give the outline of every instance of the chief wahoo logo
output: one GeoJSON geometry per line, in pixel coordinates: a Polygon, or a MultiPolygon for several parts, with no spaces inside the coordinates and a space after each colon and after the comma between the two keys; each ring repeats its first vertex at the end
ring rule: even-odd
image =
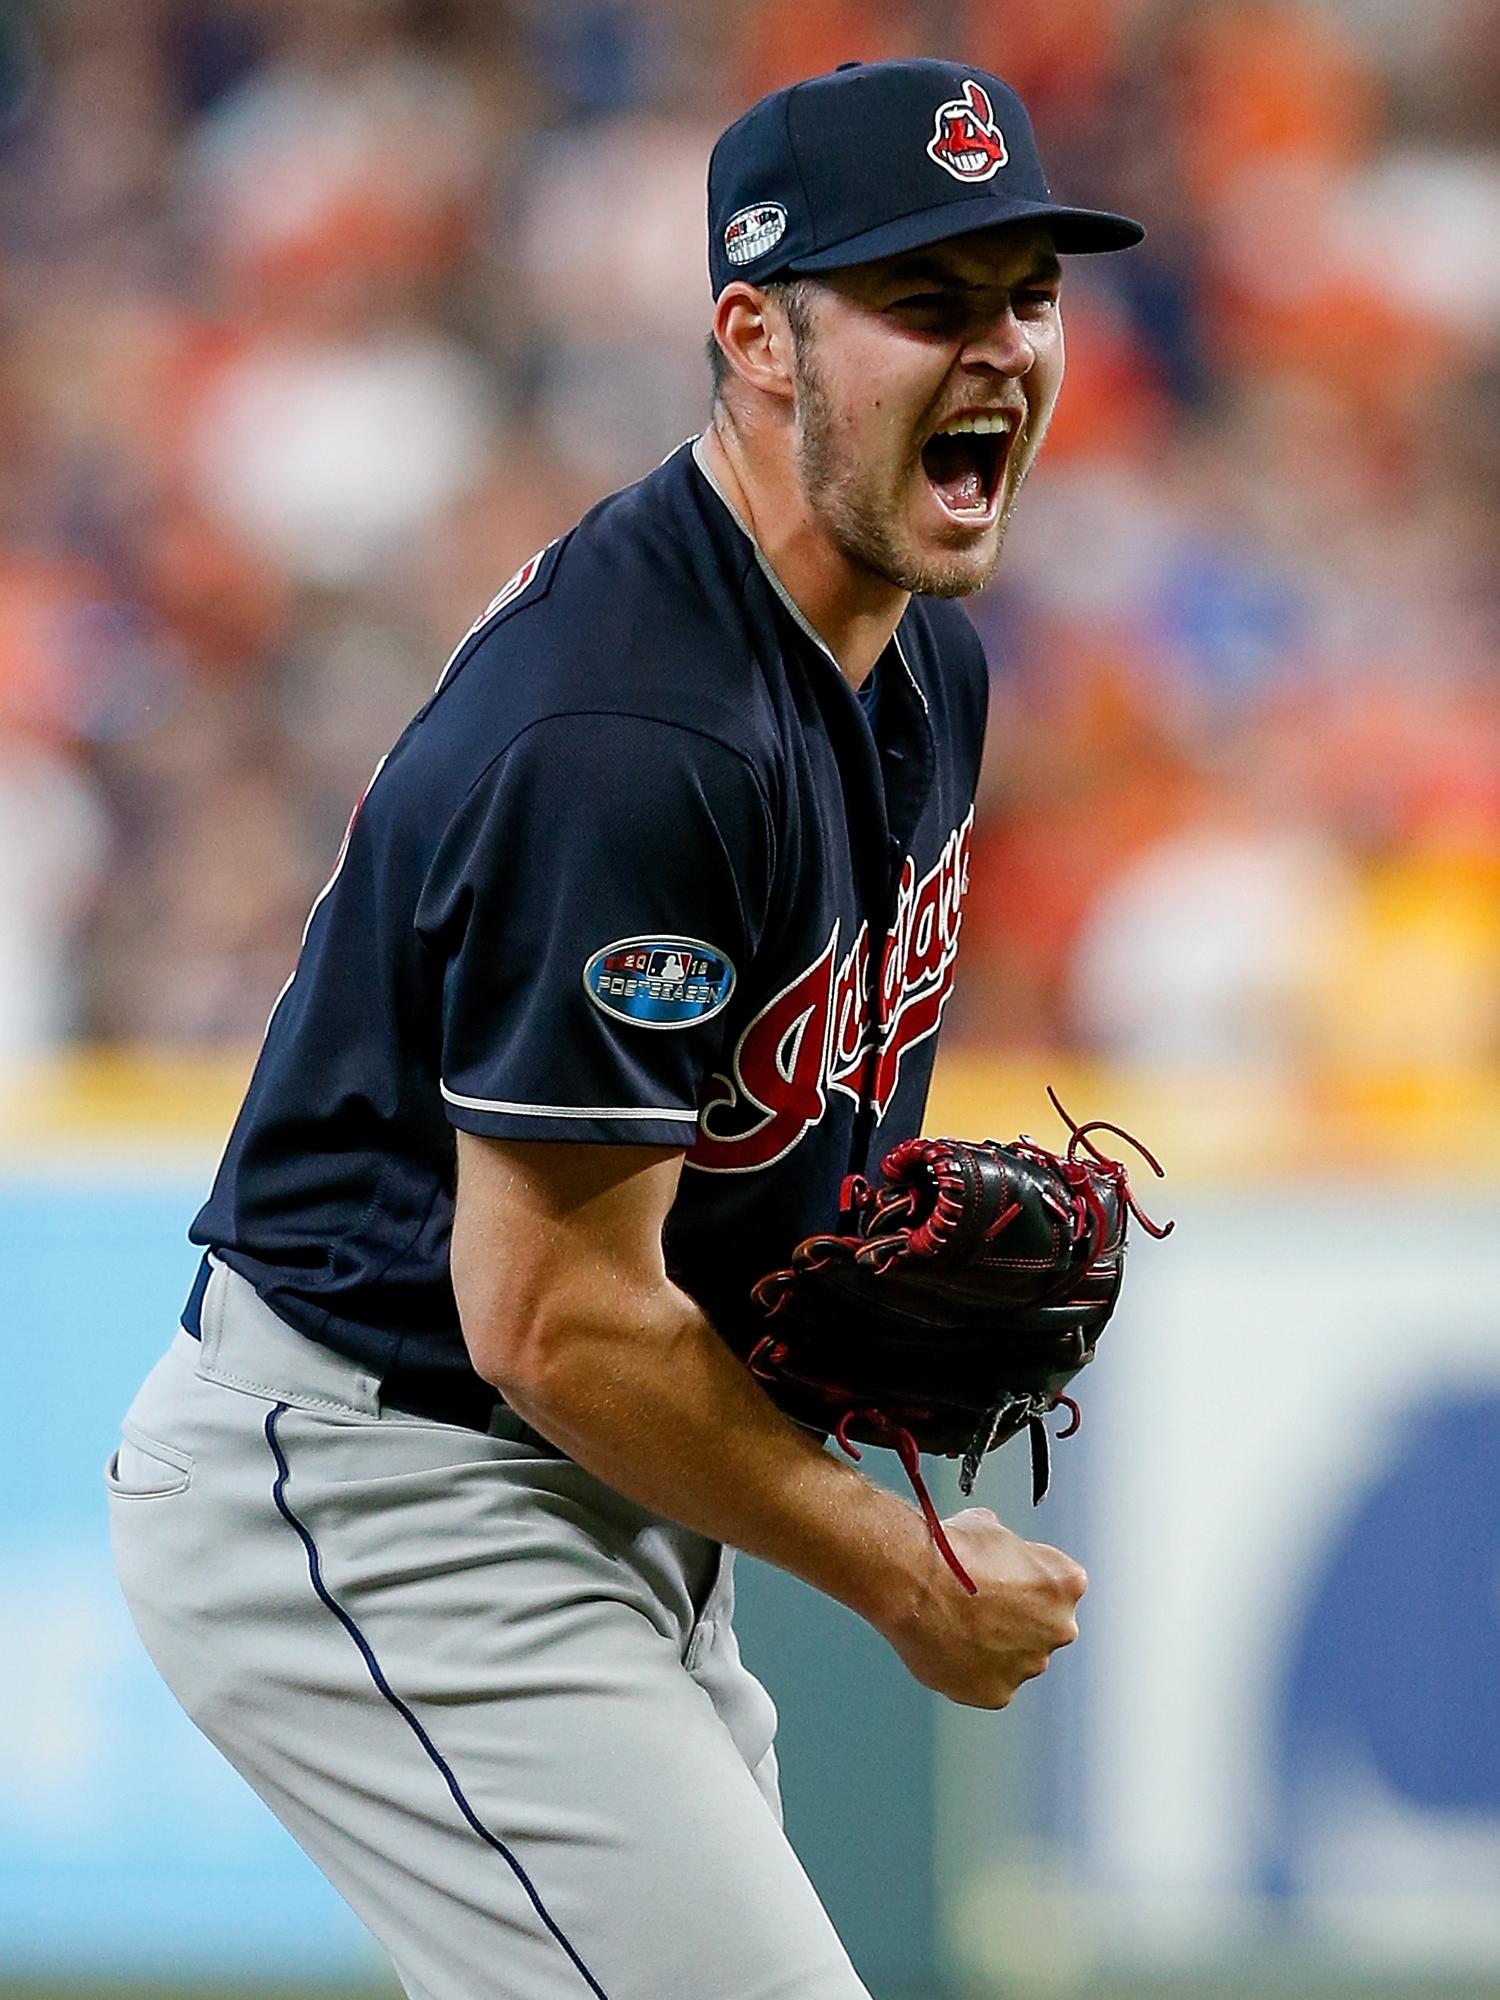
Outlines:
{"type": "Polygon", "coordinates": [[[936,112],[934,134],[926,149],[929,156],[960,182],[988,181],[1009,158],[1003,135],[995,123],[991,101],[984,89],[973,79],[965,79],[962,98],[946,101],[936,112]]]}

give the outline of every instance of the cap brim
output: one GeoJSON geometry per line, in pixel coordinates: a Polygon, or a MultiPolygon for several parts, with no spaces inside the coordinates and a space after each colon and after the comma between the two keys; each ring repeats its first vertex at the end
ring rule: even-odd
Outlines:
{"type": "Polygon", "coordinates": [[[933,208],[890,221],[839,243],[789,259],[780,269],[809,273],[839,269],[869,262],[1006,223],[1035,221],[1047,225],[1059,254],[1089,254],[1121,250],[1139,243],[1146,234],[1143,224],[1120,214],[1010,197],[978,198],[945,202],[933,208]]]}

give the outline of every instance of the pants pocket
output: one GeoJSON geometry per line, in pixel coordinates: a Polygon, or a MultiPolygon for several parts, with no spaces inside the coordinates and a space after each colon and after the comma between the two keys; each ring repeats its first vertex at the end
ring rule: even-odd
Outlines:
{"type": "Polygon", "coordinates": [[[193,1463],[190,1454],[149,1436],[127,1420],[122,1427],[122,1441],[106,1463],[104,1474],[106,1486],[113,1497],[121,1499],[163,1498],[186,1491],[191,1482],[193,1463]]]}

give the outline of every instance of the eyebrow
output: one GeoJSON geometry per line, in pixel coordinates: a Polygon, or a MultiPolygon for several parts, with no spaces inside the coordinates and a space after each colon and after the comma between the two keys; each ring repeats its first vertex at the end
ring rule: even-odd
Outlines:
{"type": "MultiPolygon", "coordinates": [[[[939,260],[929,257],[915,257],[894,266],[890,273],[891,282],[899,284],[910,282],[932,282],[947,288],[974,292],[990,289],[993,281],[975,280],[964,277],[939,260]]],[[[1013,286],[1041,280],[1056,280],[1062,277],[1062,264],[1052,251],[1039,251],[1036,257],[1012,281],[1013,286]]]]}

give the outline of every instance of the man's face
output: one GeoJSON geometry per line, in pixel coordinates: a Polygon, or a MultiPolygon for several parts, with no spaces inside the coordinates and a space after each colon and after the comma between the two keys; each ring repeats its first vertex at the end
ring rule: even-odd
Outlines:
{"type": "Polygon", "coordinates": [[[1039,449],[1063,376],[1064,352],[1059,302],[1060,267],[1045,228],[1008,224],[820,278],[795,313],[798,472],[814,517],[849,560],[907,591],[940,596],[962,596],[983,587],[994,571],[1017,492],[1039,449]]]}

